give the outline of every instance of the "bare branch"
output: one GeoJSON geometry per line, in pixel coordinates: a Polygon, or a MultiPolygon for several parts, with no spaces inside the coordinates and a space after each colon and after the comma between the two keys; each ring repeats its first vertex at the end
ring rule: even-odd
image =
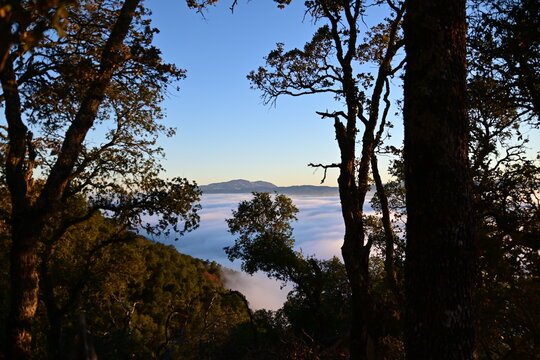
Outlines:
{"type": "Polygon", "coordinates": [[[366,126],[368,125],[369,120],[365,116],[363,113],[363,107],[360,109],[359,110],[357,115],[359,120],[366,126]]]}
{"type": "Polygon", "coordinates": [[[234,10],[238,2],[238,0],[234,0],[229,9],[230,9],[231,13],[234,13],[234,10]]]}
{"type": "Polygon", "coordinates": [[[316,114],[320,115],[323,118],[335,118],[339,116],[340,116],[346,119],[347,118],[346,114],[342,111],[337,111],[332,113],[326,112],[316,111],[316,114]]]}
{"type": "Polygon", "coordinates": [[[406,63],[406,57],[404,57],[400,63],[394,68],[389,71],[389,75],[392,76],[394,76],[396,72],[403,68],[406,63]]]}
{"type": "Polygon", "coordinates": [[[388,0],[386,1],[390,8],[395,11],[398,12],[400,11],[400,9],[392,0],[388,0]]]}
{"type": "Polygon", "coordinates": [[[342,165],[341,164],[335,163],[327,165],[310,163],[307,165],[310,167],[319,168],[323,168],[324,170],[324,175],[322,181],[321,179],[321,184],[323,184],[326,178],[328,168],[338,168],[342,165]]]}
{"type": "Polygon", "coordinates": [[[380,145],[383,132],[387,122],[387,115],[388,115],[391,104],[391,103],[389,99],[390,90],[389,81],[387,77],[385,80],[385,92],[383,98],[384,103],[385,101],[385,107],[382,115],[381,122],[374,141],[374,147],[376,147],[380,145]]]}

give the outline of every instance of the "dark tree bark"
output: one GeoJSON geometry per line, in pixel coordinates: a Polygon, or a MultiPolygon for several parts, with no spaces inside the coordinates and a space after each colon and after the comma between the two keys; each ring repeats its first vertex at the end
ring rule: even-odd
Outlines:
{"type": "Polygon", "coordinates": [[[34,233],[35,227],[29,224],[23,224],[31,226],[24,227],[21,220],[12,225],[12,247],[10,255],[11,262],[10,271],[11,292],[12,296],[10,311],[10,328],[8,329],[11,333],[11,342],[7,345],[11,347],[10,359],[27,359],[31,357],[32,351],[31,345],[32,339],[31,327],[33,318],[37,308],[38,300],[39,278],[37,271],[37,260],[36,247],[39,239],[34,233]]]}
{"type": "Polygon", "coordinates": [[[87,132],[92,126],[99,107],[104,98],[105,91],[118,65],[124,60],[121,48],[140,0],[126,0],[103,50],[99,72],[95,80],[89,88],[75,119],[68,129],[56,163],[52,169],[41,192],[36,196],[32,193],[32,172],[35,155],[32,146],[32,134],[24,124],[21,117],[22,112],[16,79],[13,69],[13,58],[8,58],[0,74],[0,78],[5,98],[5,113],[8,126],[9,149],[6,161],[6,179],[11,196],[12,206],[11,225],[12,229],[11,274],[12,299],[9,317],[9,341],[8,359],[28,359],[32,357],[32,334],[31,327],[38,303],[39,282],[36,247],[45,237],[44,231],[48,220],[52,218],[62,206],[62,198],[71,178],[72,172],[87,132]]]}
{"type": "Polygon", "coordinates": [[[468,123],[465,98],[466,93],[465,42],[466,29],[465,0],[445,0],[436,2],[425,0],[408,0],[406,4],[407,10],[404,26],[407,58],[404,107],[405,141],[404,155],[407,198],[406,299],[406,332],[405,336],[407,359],[445,359],[460,360],[473,358],[474,336],[472,293],[475,271],[470,178],[468,160],[468,123]]]}
{"type": "Polygon", "coordinates": [[[396,270],[394,264],[394,255],[395,235],[392,227],[390,211],[388,200],[380,174],[378,167],[377,155],[373,154],[371,161],[372,172],[375,183],[377,194],[380,204],[382,216],[382,222],[385,235],[385,248],[384,267],[386,275],[386,281],[394,296],[396,301],[398,300],[401,294],[398,286],[396,270]]]}

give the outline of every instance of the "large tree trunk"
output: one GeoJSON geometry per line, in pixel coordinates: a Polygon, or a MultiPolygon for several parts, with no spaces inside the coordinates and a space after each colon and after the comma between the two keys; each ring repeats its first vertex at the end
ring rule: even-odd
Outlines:
{"type": "Polygon", "coordinates": [[[11,264],[11,290],[12,298],[8,323],[9,349],[10,353],[8,355],[8,359],[27,359],[31,358],[32,352],[32,338],[31,327],[38,303],[38,298],[39,280],[37,268],[38,264],[36,247],[37,243],[36,233],[39,233],[39,229],[35,229],[31,224],[25,228],[23,222],[16,222],[12,228],[12,245],[10,258],[11,264]]]}
{"type": "Polygon", "coordinates": [[[466,22],[465,17],[465,0],[408,0],[406,4],[407,10],[404,27],[407,58],[404,111],[405,137],[405,181],[407,197],[406,302],[406,332],[405,336],[407,359],[445,359],[460,360],[473,358],[474,336],[472,294],[475,264],[473,245],[471,190],[468,160],[468,125],[465,97],[466,86],[465,51],[466,22]]]}

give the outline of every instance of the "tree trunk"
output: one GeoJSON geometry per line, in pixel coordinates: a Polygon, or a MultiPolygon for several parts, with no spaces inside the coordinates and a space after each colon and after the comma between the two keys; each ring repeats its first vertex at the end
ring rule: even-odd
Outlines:
{"type": "MultiPolygon", "coordinates": [[[[365,360],[384,359],[379,344],[379,328],[376,321],[377,315],[377,310],[371,294],[371,286],[369,272],[369,255],[372,243],[366,243],[363,216],[363,206],[368,187],[367,171],[362,171],[363,177],[359,176],[358,186],[356,182],[355,154],[354,149],[356,139],[354,130],[348,131],[341,122],[335,120],[336,136],[341,152],[340,174],[338,180],[342,212],[345,226],[344,244],[341,248],[348,279],[351,287],[352,301],[352,320],[350,344],[350,360],[365,360]]],[[[369,145],[364,143],[364,147],[369,145]]]]}
{"type": "Polygon", "coordinates": [[[385,358],[380,342],[380,328],[376,322],[378,312],[371,294],[371,286],[369,274],[369,251],[366,247],[361,249],[357,246],[347,247],[347,237],[357,240],[362,238],[360,233],[346,233],[345,242],[342,251],[347,272],[352,295],[352,319],[350,351],[350,360],[381,360],[385,358]]]}
{"type": "Polygon", "coordinates": [[[468,124],[465,97],[466,88],[465,49],[466,21],[465,22],[465,0],[444,0],[436,2],[427,0],[409,0],[404,24],[407,59],[404,106],[405,144],[404,152],[407,201],[406,296],[406,328],[405,339],[407,360],[420,359],[461,360],[473,358],[474,338],[472,292],[475,270],[475,255],[473,247],[471,188],[468,160],[468,124]]]}
{"type": "Polygon", "coordinates": [[[382,179],[379,172],[377,155],[373,154],[371,159],[372,173],[375,181],[377,194],[380,204],[382,216],[382,221],[385,237],[385,254],[384,265],[386,281],[394,296],[396,301],[400,298],[400,293],[397,282],[397,276],[394,264],[394,255],[395,235],[392,227],[391,218],[388,200],[382,179]]]}
{"type": "Polygon", "coordinates": [[[10,341],[8,348],[9,353],[8,358],[13,360],[22,359],[29,359],[32,355],[32,338],[31,327],[38,303],[39,280],[37,267],[38,263],[37,253],[36,249],[37,241],[35,234],[40,232],[32,226],[22,227],[22,221],[12,227],[12,245],[10,257],[11,265],[11,271],[10,275],[12,300],[11,301],[8,332],[10,341]]]}

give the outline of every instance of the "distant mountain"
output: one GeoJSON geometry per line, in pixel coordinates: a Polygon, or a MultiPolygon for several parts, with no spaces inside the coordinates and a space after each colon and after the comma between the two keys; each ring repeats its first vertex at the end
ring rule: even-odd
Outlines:
{"type": "Polygon", "coordinates": [[[226,182],[216,183],[200,186],[204,194],[223,194],[240,193],[263,192],[275,192],[288,195],[317,196],[338,196],[338,187],[302,185],[283,187],[279,187],[271,183],[263,181],[258,181],[252,182],[240,179],[226,182]]]}
{"type": "Polygon", "coordinates": [[[226,182],[214,183],[207,185],[201,186],[203,193],[211,194],[212,193],[249,193],[255,191],[263,192],[268,191],[276,191],[277,186],[271,183],[262,181],[251,182],[246,180],[239,179],[237,180],[233,180],[226,182]]]}
{"type": "Polygon", "coordinates": [[[278,192],[283,194],[290,195],[315,196],[339,196],[339,189],[336,187],[323,186],[303,185],[297,185],[295,186],[283,187],[279,187],[278,192]]]}

